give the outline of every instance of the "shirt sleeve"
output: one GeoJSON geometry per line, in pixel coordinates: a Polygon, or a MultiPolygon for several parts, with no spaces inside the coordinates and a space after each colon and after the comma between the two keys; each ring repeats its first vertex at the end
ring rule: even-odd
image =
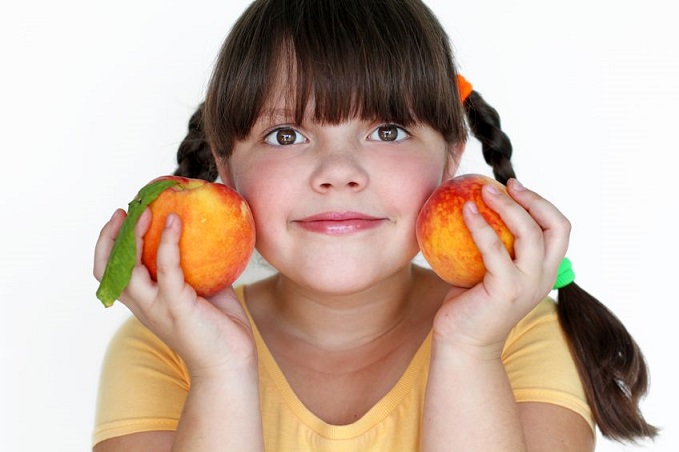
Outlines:
{"type": "Polygon", "coordinates": [[[574,411],[583,417],[594,431],[595,423],[574,361],[572,357],[565,337],[560,326],[556,309],[556,302],[550,299],[545,299],[515,326],[506,341],[502,357],[517,402],[543,402],[558,405],[574,411]]]}
{"type": "Polygon", "coordinates": [[[93,445],[107,439],[133,433],[149,431],[176,430],[189,386],[189,375],[179,356],[175,353],[139,322],[135,317],[130,317],[119,329],[113,337],[106,352],[102,366],[97,399],[94,430],[92,440],[93,445]]]}

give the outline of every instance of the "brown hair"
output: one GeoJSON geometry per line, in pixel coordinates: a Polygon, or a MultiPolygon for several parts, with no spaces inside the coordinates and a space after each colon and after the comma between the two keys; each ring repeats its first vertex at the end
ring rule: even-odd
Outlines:
{"type": "MultiPolygon", "coordinates": [[[[236,23],[223,46],[209,86],[206,100],[191,118],[188,135],[178,150],[178,175],[216,180],[217,174],[211,146],[220,158],[228,158],[234,142],[248,135],[270,95],[285,95],[298,122],[304,117],[309,100],[313,100],[315,120],[336,124],[351,117],[391,121],[406,126],[415,123],[424,123],[439,131],[448,143],[466,140],[465,119],[473,135],[481,142],[484,159],[492,168],[496,179],[503,183],[514,176],[511,142],[501,128],[499,113],[474,90],[461,105],[456,85],[457,80],[454,62],[445,32],[429,9],[418,0],[301,1],[258,0],[251,5],[236,23]],[[290,93],[271,93],[280,68],[287,68],[290,93]]],[[[603,435],[614,440],[629,441],[657,435],[658,429],[646,422],[639,409],[639,402],[648,390],[648,370],[641,350],[619,319],[599,301],[574,282],[558,291],[558,314],[596,422],[603,435]]]]}
{"type": "MultiPolygon", "coordinates": [[[[571,282],[557,291],[557,309],[559,321],[580,376],[588,402],[599,430],[607,438],[620,441],[633,441],[643,438],[654,438],[659,430],[645,420],[639,408],[639,402],[648,392],[649,378],[646,362],[640,348],[619,318],[597,299],[575,283],[571,282]]],[[[506,185],[508,178],[516,177],[511,161],[512,147],[510,140],[502,130],[499,113],[487,103],[478,92],[473,91],[464,103],[468,123],[473,135],[481,142],[484,159],[492,168],[496,179],[506,185]]]]}
{"type": "Polygon", "coordinates": [[[454,143],[466,140],[464,115],[455,85],[456,72],[447,36],[430,10],[419,1],[405,0],[335,1],[306,1],[261,0],[253,2],[236,23],[221,49],[207,92],[203,119],[208,142],[220,157],[229,157],[234,140],[245,139],[270,95],[284,95],[297,121],[302,122],[309,100],[313,100],[312,119],[328,123],[338,123],[352,117],[390,121],[406,126],[416,123],[424,123],[439,131],[447,142],[454,143]],[[286,93],[272,93],[281,69],[287,69],[286,93]]]}

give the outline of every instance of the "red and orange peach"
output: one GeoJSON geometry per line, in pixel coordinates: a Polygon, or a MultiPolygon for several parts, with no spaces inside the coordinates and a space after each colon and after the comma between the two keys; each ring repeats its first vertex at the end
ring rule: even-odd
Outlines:
{"type": "Polygon", "coordinates": [[[489,208],[482,199],[481,190],[484,184],[493,184],[506,193],[506,187],[492,178],[478,174],[465,174],[445,181],[435,190],[422,207],[416,223],[416,235],[422,254],[433,270],[444,280],[453,285],[464,287],[471,287],[481,282],[486,272],[482,257],[464,221],[462,210],[467,201],[474,201],[479,212],[498,235],[501,241],[513,258],[514,237],[498,214],[489,208]]]}
{"type": "Polygon", "coordinates": [[[142,263],[147,267],[152,278],[157,279],[157,266],[156,257],[160,239],[168,214],[175,213],[181,219],[182,231],[179,243],[180,253],[180,263],[186,282],[194,288],[200,296],[210,296],[232,284],[244,270],[254,249],[255,239],[255,228],[252,214],[245,200],[233,189],[223,184],[175,176],[164,176],[155,180],[167,179],[174,180],[178,183],[166,189],[148,205],[152,214],[151,224],[144,237],[142,256],[142,263]]]}

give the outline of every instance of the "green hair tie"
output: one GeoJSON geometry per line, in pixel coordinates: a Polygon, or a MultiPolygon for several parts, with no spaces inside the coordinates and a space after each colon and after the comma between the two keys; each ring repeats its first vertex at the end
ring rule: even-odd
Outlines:
{"type": "Polygon", "coordinates": [[[575,274],[572,268],[571,262],[568,258],[564,257],[559,266],[556,280],[553,287],[554,290],[557,290],[573,282],[575,278],[575,274]]]}

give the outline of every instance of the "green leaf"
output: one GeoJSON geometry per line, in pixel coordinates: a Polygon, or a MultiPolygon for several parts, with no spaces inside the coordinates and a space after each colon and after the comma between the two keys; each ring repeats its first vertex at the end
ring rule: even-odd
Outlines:
{"type": "Polygon", "coordinates": [[[179,183],[178,181],[170,179],[162,179],[150,183],[143,187],[134,199],[129,203],[127,215],[116,238],[105,270],[98,289],[96,295],[105,307],[111,307],[129,283],[136,261],[137,252],[134,231],[139,218],[147,206],[161,194],[166,189],[179,183]]]}

